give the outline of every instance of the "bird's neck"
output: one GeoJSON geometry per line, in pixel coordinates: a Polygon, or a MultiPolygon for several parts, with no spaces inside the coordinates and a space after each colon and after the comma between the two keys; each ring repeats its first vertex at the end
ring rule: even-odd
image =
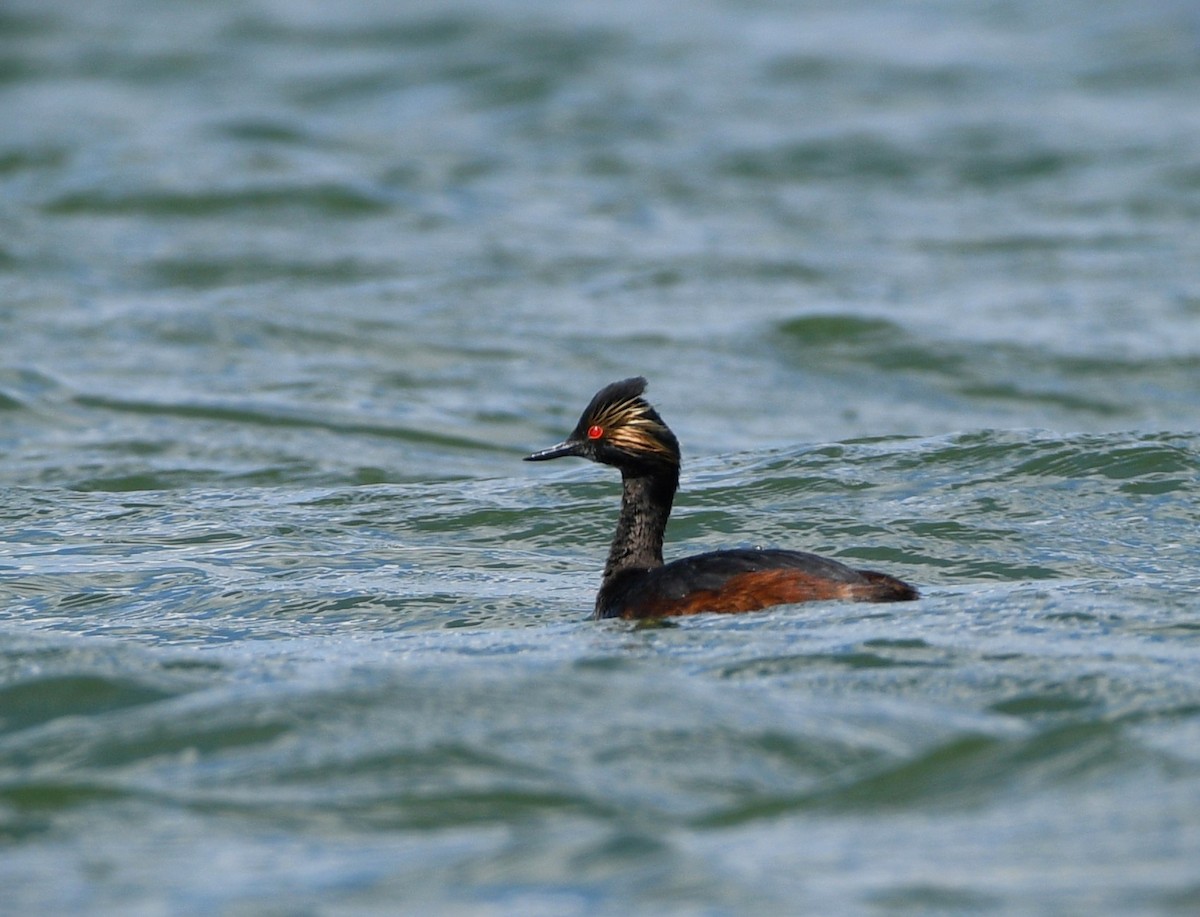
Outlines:
{"type": "Polygon", "coordinates": [[[665,529],[678,485],[678,468],[673,466],[656,467],[651,473],[622,471],[623,490],[621,512],[604,571],[604,580],[607,581],[624,570],[636,568],[647,569],[663,565],[662,549],[665,529]]]}

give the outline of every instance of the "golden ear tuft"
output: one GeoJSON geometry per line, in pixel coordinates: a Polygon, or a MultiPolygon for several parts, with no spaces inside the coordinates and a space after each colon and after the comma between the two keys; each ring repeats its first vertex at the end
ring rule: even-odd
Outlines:
{"type": "Polygon", "coordinates": [[[678,457],[673,436],[651,406],[638,395],[621,400],[610,402],[599,407],[599,413],[590,416],[589,437],[592,429],[599,427],[610,445],[629,452],[651,454],[672,461],[677,461],[678,457]]]}

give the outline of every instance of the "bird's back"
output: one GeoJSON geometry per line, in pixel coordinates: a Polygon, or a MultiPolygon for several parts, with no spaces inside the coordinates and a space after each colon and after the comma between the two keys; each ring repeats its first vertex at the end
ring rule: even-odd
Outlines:
{"type": "Polygon", "coordinates": [[[740,549],[711,552],[688,557],[652,569],[632,569],[618,572],[603,584],[596,602],[595,617],[646,618],[712,612],[746,612],[780,604],[835,599],[882,602],[917,599],[916,589],[898,579],[875,571],[857,570],[838,562],[809,553],[777,549],[740,549]]]}

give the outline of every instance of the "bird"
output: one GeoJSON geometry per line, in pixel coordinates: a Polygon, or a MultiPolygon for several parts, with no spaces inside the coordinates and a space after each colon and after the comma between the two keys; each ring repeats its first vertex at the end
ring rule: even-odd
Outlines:
{"type": "Polygon", "coordinates": [[[647,379],[637,376],[608,384],[595,394],[566,441],[526,456],[525,461],[538,462],[574,456],[617,468],[623,477],[621,509],[595,602],[592,618],[653,619],[705,613],[737,613],[754,611],[777,605],[837,599],[865,602],[911,601],[920,597],[915,586],[887,574],[855,568],[811,553],[773,548],[744,548],[713,551],[663,563],[664,534],[679,482],[681,452],[676,437],[644,395],[647,379]]]}

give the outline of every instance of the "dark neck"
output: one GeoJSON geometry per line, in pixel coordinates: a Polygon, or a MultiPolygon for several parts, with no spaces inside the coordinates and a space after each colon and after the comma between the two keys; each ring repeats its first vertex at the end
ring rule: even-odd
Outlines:
{"type": "Polygon", "coordinates": [[[623,570],[634,568],[651,568],[663,565],[662,549],[665,530],[678,484],[678,467],[661,465],[648,472],[642,469],[622,472],[623,490],[621,512],[604,571],[605,582],[623,570]]]}

